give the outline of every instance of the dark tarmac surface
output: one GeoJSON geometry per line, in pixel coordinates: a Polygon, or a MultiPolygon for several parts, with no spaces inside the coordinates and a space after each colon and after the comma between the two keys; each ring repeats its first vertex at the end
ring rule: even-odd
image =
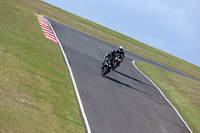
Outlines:
{"type": "Polygon", "coordinates": [[[178,115],[153,84],[147,79],[133,66],[132,61],[137,60],[143,61],[177,73],[177,71],[156,63],[125,50],[125,58],[122,64],[116,70],[109,73],[106,77],[102,77],[100,66],[106,53],[118,47],[113,45],[67,26],[53,20],[48,19],[52,26],[68,58],[80,95],[90,127],[92,133],[189,133],[188,129],[178,115]]]}

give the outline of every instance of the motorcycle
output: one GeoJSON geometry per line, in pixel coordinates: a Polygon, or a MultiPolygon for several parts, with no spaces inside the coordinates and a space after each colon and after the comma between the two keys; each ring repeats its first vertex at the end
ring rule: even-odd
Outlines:
{"type": "Polygon", "coordinates": [[[113,64],[113,71],[117,68],[122,61],[122,58],[120,53],[116,53],[113,64]]]}
{"type": "Polygon", "coordinates": [[[111,59],[107,59],[104,63],[103,65],[102,72],[102,76],[104,76],[108,73],[109,73],[112,68],[113,64],[112,65],[113,61],[111,59]]]}

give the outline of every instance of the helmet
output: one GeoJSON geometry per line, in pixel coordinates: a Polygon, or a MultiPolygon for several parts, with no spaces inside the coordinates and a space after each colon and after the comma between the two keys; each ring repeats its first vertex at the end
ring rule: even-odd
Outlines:
{"type": "Polygon", "coordinates": [[[113,56],[115,54],[115,50],[111,50],[111,55],[113,56]]]}
{"type": "Polygon", "coordinates": [[[121,51],[123,51],[123,46],[120,46],[119,49],[121,51]]]}

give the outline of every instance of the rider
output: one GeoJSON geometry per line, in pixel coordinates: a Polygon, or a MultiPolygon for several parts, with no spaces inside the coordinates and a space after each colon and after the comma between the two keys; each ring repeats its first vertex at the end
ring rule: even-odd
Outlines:
{"type": "Polygon", "coordinates": [[[104,58],[104,62],[102,62],[102,67],[101,65],[102,71],[105,65],[106,60],[109,59],[113,60],[115,57],[115,50],[112,50],[109,54],[108,52],[104,58]]]}
{"type": "Polygon", "coordinates": [[[119,53],[121,56],[121,62],[122,62],[125,56],[124,57],[124,53],[123,46],[120,46],[116,51],[115,49],[115,53],[119,53]]]}

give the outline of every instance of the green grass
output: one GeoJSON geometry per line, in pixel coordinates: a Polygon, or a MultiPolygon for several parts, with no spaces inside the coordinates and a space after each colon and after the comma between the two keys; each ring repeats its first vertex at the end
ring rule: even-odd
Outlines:
{"type": "Polygon", "coordinates": [[[0,56],[0,128],[0,132],[17,132],[21,133],[36,132],[44,132],[49,133],[62,132],[79,133],[84,132],[84,127],[81,120],[76,102],[73,88],[65,65],[62,58],[58,45],[57,45],[45,38],[36,16],[32,13],[37,12],[20,1],[7,0],[0,2],[0,56]]]}
{"type": "Polygon", "coordinates": [[[200,96],[199,98],[200,92],[200,82],[181,76],[164,70],[143,62],[140,62],[136,61],[136,64],[138,68],[156,84],[175,107],[189,126],[192,130],[195,133],[200,133],[200,96]]]}
{"type": "MultiPolygon", "coordinates": [[[[80,30],[118,46],[122,45],[127,49],[148,58],[171,67],[177,70],[197,78],[200,78],[200,69],[199,67],[154,48],[129,37],[107,28],[48,4],[39,0],[1,0],[0,3],[0,124],[0,132],[70,132],[75,133],[84,132],[84,127],[81,123],[81,119],[79,113],[72,85],[65,65],[60,52],[58,46],[53,43],[44,37],[38,22],[37,18],[33,13],[41,14],[56,20],[80,30]]],[[[161,70],[152,70],[151,67],[144,67],[143,71],[151,71],[159,76],[154,80],[162,79],[172,83],[169,88],[165,83],[157,82],[169,90],[163,93],[166,93],[172,90],[178,94],[176,97],[172,92],[170,96],[172,100],[182,99],[186,99],[184,103],[178,102],[174,103],[176,108],[183,105],[188,115],[183,116],[195,132],[199,132],[199,119],[195,118],[199,113],[199,105],[200,101],[198,96],[199,94],[199,82],[194,81],[183,77],[180,82],[175,79],[171,80],[168,76],[157,73],[161,70]],[[177,89],[177,84],[189,85],[188,88],[184,86],[177,89]]],[[[138,67],[141,69],[143,65],[138,67]]]]}

